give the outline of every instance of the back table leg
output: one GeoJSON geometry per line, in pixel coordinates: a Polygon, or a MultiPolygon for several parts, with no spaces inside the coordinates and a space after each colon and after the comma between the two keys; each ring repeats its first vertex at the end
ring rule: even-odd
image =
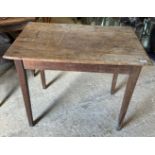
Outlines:
{"type": "Polygon", "coordinates": [[[134,89],[140,73],[141,69],[142,68],[138,66],[134,66],[133,68],[132,66],[131,72],[130,72],[126,88],[122,104],[119,116],[118,125],[117,130],[120,130],[122,127],[123,121],[127,111],[129,103],[133,93],[134,89]]]}
{"type": "Polygon", "coordinates": [[[45,72],[46,71],[42,70],[40,72],[42,85],[43,89],[46,89],[46,85],[45,72]]]}
{"type": "Polygon", "coordinates": [[[26,72],[23,65],[23,62],[19,60],[15,60],[16,69],[18,74],[19,80],[19,81],[21,88],[24,100],[26,111],[30,127],[31,126],[33,126],[34,125],[32,113],[31,104],[29,92],[27,79],[26,72]]]}
{"type": "Polygon", "coordinates": [[[31,71],[33,76],[35,76],[35,70],[33,70],[31,71]]]}
{"type": "Polygon", "coordinates": [[[113,78],[111,88],[111,94],[114,94],[116,90],[115,91],[117,79],[118,77],[118,73],[114,73],[113,76],[113,78]]]}

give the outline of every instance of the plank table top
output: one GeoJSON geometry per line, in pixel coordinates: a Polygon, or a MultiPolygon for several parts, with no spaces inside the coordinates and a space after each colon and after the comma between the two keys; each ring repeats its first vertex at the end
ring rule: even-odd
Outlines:
{"type": "Polygon", "coordinates": [[[139,66],[152,64],[151,60],[150,60],[138,39],[135,33],[132,28],[128,27],[109,27],[91,26],[72,24],[55,24],[41,23],[31,22],[26,25],[24,29],[11,46],[8,50],[3,57],[7,59],[18,60],[38,61],[55,62],[62,63],[99,64],[125,65],[135,65],[139,66]]]}

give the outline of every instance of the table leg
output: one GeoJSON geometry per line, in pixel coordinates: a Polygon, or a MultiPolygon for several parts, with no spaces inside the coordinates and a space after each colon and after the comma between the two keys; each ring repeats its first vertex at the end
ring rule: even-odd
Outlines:
{"type": "Polygon", "coordinates": [[[30,126],[33,126],[34,125],[32,112],[31,105],[30,97],[29,92],[28,84],[27,79],[26,70],[24,69],[23,62],[19,60],[15,60],[15,64],[19,79],[19,81],[21,88],[24,100],[25,107],[29,123],[30,126]]]}
{"type": "Polygon", "coordinates": [[[42,84],[43,89],[46,89],[46,85],[45,72],[46,71],[42,70],[40,72],[42,84]]]}
{"type": "Polygon", "coordinates": [[[134,89],[136,85],[136,83],[138,79],[141,69],[142,68],[138,66],[134,66],[133,68],[132,66],[131,73],[130,71],[129,76],[125,92],[121,108],[119,116],[118,125],[117,129],[120,130],[122,128],[123,122],[124,119],[129,105],[130,100],[132,96],[134,89]]]}
{"type": "Polygon", "coordinates": [[[111,94],[114,94],[115,93],[115,89],[118,76],[118,73],[114,73],[113,76],[112,84],[111,89],[111,94]]]}
{"type": "Polygon", "coordinates": [[[33,76],[35,76],[35,70],[31,70],[33,76]]]}

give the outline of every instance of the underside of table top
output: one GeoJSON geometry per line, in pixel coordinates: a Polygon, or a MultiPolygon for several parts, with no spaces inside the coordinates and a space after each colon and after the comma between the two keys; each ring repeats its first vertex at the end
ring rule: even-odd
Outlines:
{"type": "Polygon", "coordinates": [[[36,23],[32,22],[25,26],[23,31],[16,40],[11,46],[5,54],[3,58],[16,60],[37,61],[55,62],[64,63],[77,63],[84,64],[82,63],[93,64],[100,64],[123,65],[138,65],[151,64],[151,62],[131,27],[108,27],[92,26],[88,26],[72,24],[58,24],[36,23]]]}

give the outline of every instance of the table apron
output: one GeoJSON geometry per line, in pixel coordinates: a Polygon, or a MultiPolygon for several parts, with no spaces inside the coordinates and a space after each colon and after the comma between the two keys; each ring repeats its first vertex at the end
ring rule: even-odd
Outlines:
{"type": "Polygon", "coordinates": [[[30,61],[24,60],[23,63],[25,69],[29,69],[34,70],[34,69],[43,70],[53,70],[70,71],[88,72],[109,73],[113,73],[115,72],[124,74],[128,74],[132,71],[133,67],[140,67],[140,66],[122,65],[117,65],[99,64],[89,64],[71,63],[64,63],[52,62],[34,61],[30,61]]]}

